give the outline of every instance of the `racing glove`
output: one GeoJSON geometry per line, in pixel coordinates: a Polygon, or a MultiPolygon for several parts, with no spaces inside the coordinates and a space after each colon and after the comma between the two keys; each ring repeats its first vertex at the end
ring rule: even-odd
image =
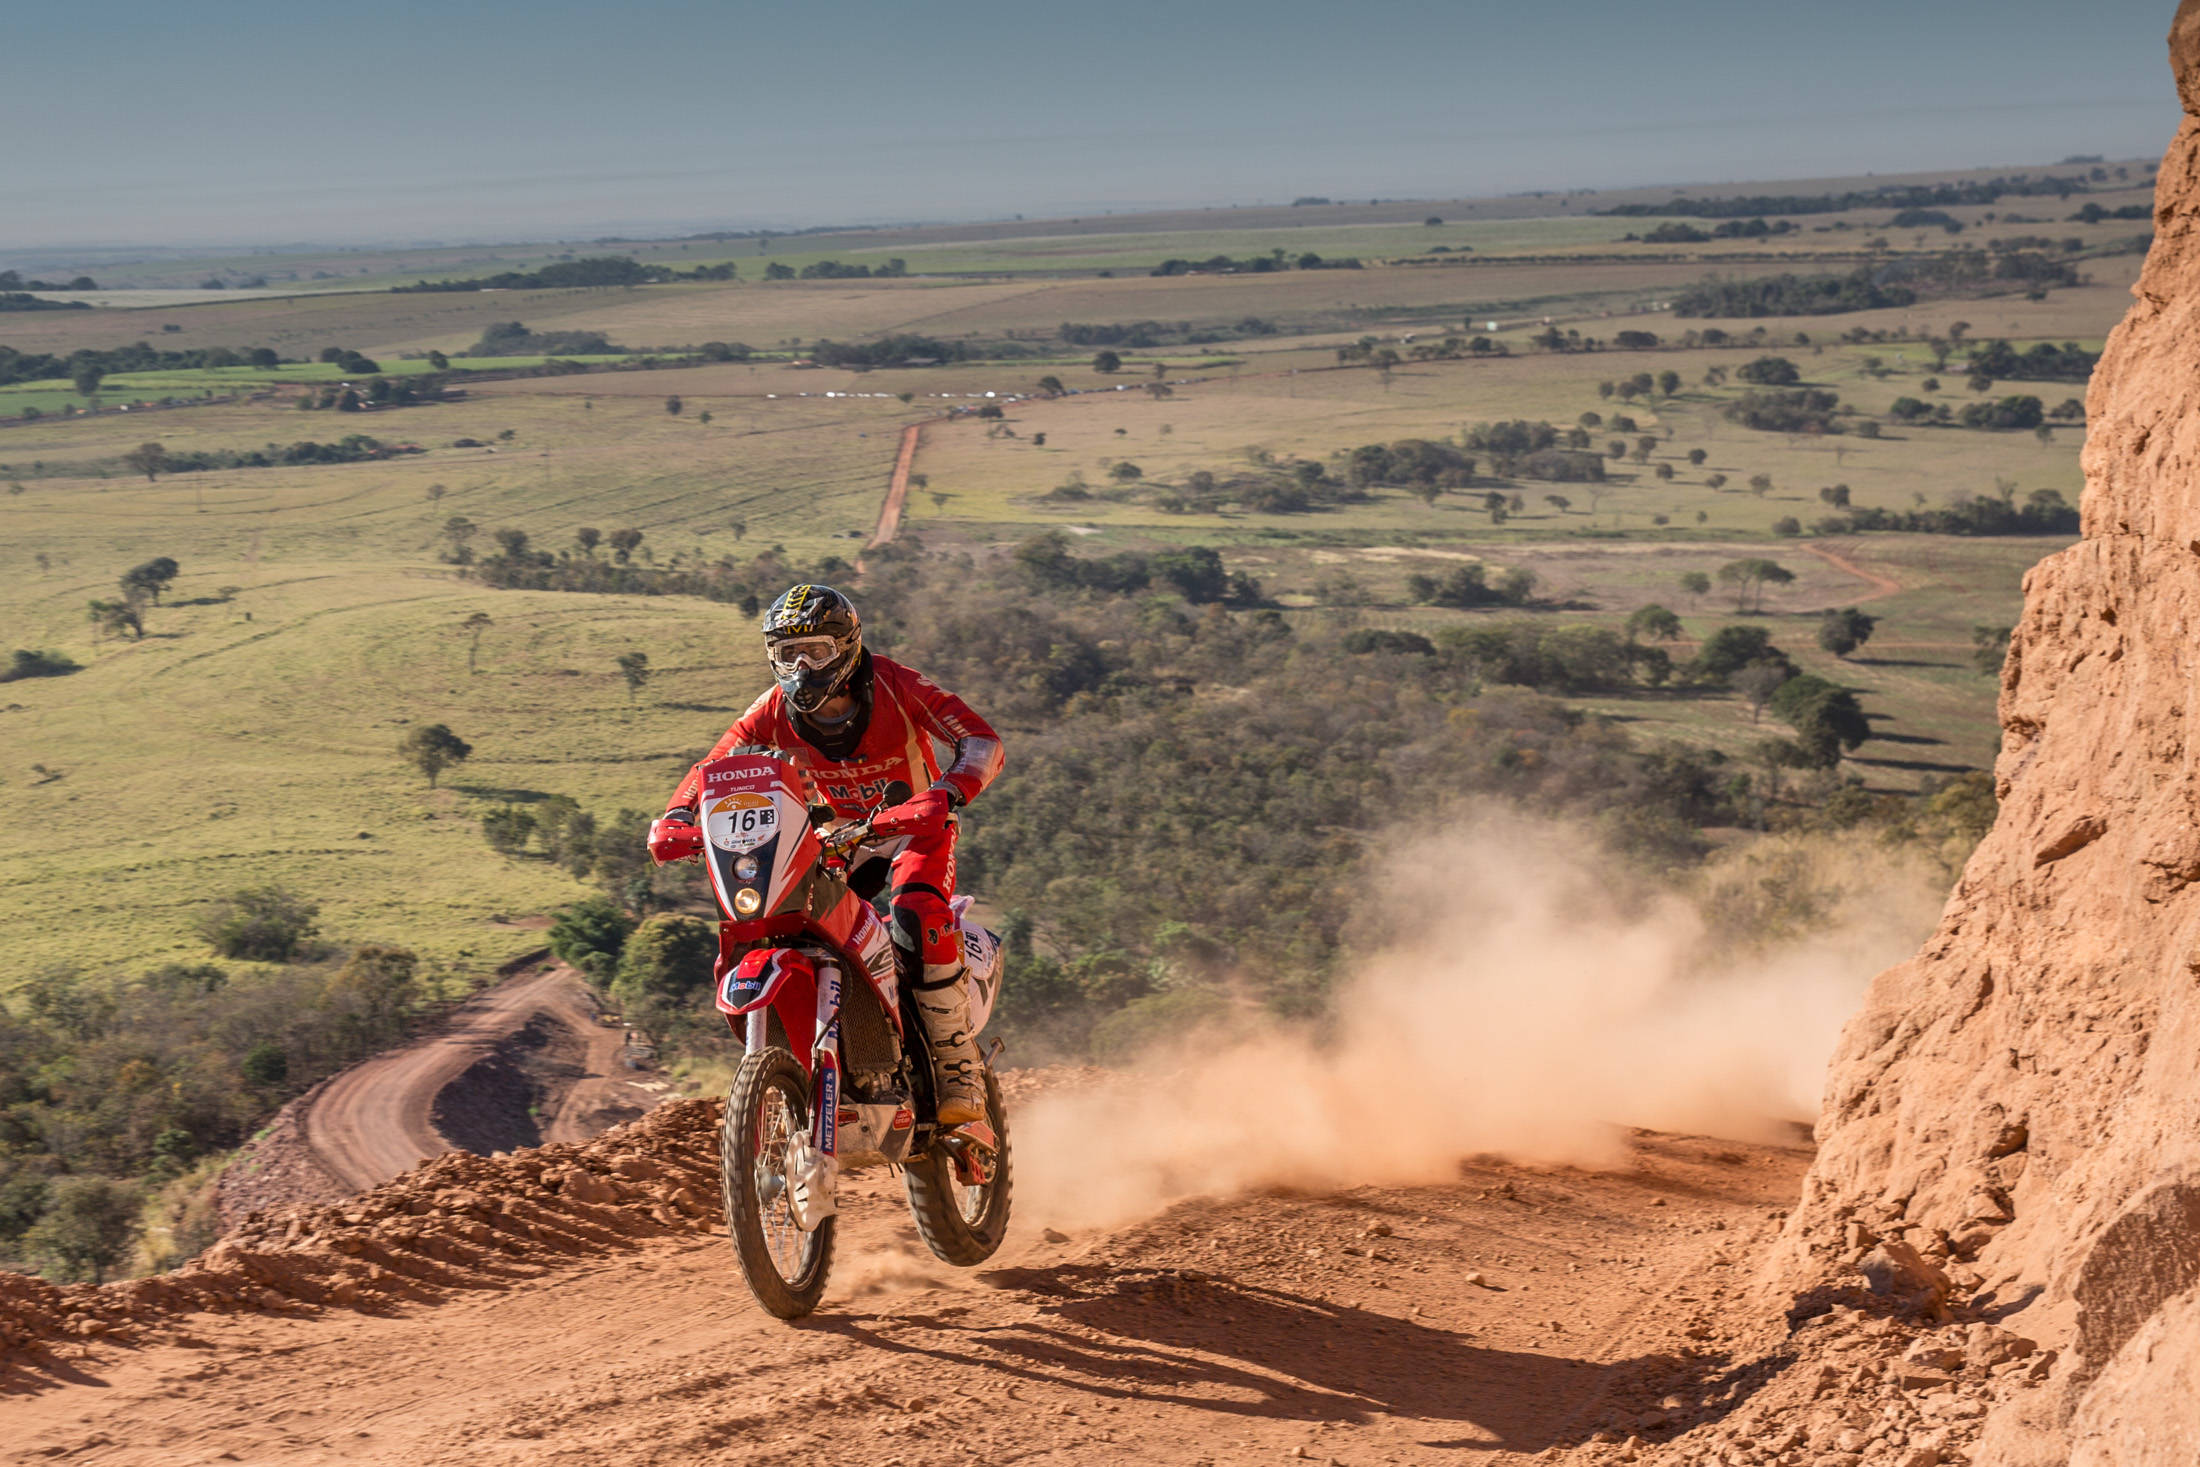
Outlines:
{"type": "Polygon", "coordinates": [[[702,832],[694,825],[692,813],[685,809],[677,809],[652,822],[647,835],[648,848],[655,862],[660,865],[675,861],[693,859],[700,855],[703,842],[702,832]]]}
{"type": "Polygon", "coordinates": [[[940,787],[935,787],[898,805],[888,808],[872,818],[869,823],[873,835],[882,839],[935,832],[944,829],[955,808],[955,801],[950,791],[940,787]]]}

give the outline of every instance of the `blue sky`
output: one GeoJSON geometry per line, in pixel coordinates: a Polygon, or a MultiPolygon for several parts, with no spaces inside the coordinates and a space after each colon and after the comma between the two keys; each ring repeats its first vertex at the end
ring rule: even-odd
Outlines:
{"type": "Polygon", "coordinates": [[[1343,196],[1446,197],[1526,190],[2037,163],[2077,153],[2158,154],[2179,116],[2162,44],[2173,5],[2106,0],[2079,8],[2030,0],[1852,0],[1843,6],[1680,0],[1651,4],[1389,0],[1126,0],[956,4],[514,0],[366,3],[109,0],[16,12],[0,35],[0,245],[337,241],[584,236],[616,230],[948,219],[1343,196]]]}

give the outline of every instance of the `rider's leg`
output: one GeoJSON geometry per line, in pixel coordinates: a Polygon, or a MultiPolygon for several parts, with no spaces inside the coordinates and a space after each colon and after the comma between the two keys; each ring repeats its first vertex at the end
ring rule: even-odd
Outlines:
{"type": "Polygon", "coordinates": [[[984,1118],[985,1106],[984,1079],[971,1023],[968,977],[964,963],[959,923],[949,905],[955,893],[954,827],[913,837],[894,857],[889,893],[894,941],[929,1041],[935,1067],[939,1122],[955,1126],[984,1118]]]}

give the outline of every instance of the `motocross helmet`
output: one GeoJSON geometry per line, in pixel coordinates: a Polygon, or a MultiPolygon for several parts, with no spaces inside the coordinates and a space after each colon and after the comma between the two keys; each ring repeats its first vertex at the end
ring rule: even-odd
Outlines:
{"type": "Polygon", "coordinates": [[[763,632],[774,677],[789,705],[802,714],[812,713],[842,690],[861,661],[863,649],[860,619],[851,601],[841,592],[827,585],[805,584],[792,587],[772,602],[763,619],[763,632]]]}

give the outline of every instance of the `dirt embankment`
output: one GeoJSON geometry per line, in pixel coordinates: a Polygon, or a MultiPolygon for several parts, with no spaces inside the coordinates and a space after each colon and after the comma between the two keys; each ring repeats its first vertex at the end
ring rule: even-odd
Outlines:
{"type": "Polygon", "coordinates": [[[1626,1169],[1604,1174],[1473,1161],[1442,1185],[1199,1199],[1128,1227],[1066,1235],[1023,1226],[989,1268],[952,1271],[921,1251],[893,1178],[869,1172],[851,1180],[837,1283],[819,1317],[790,1329],[749,1302],[717,1218],[713,1104],[678,1100],[594,1142],[489,1159],[454,1153],[349,1202],[254,1224],[175,1276],[97,1288],[0,1281],[13,1347],[5,1355],[10,1451],[109,1464],[237,1457],[253,1461],[546,1462],[585,1455],[631,1463],[843,1461],[868,1467],[991,1458],[1156,1462],[1421,1461],[1467,1449],[1495,1463],[1670,1435],[1729,1406],[1753,1379],[1716,1342],[1747,1291],[1746,1258],[1775,1233],[1806,1152],[1638,1133],[1626,1169]]]}

